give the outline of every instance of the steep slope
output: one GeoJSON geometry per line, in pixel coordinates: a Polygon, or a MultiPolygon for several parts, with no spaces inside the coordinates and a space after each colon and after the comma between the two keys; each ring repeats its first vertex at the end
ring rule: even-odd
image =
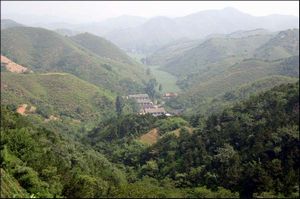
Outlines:
{"type": "Polygon", "coordinates": [[[252,57],[256,49],[268,41],[272,36],[270,35],[255,35],[247,37],[239,38],[212,38],[205,41],[199,45],[185,52],[180,56],[168,63],[164,66],[162,68],[168,72],[178,76],[180,75],[189,74],[207,68],[207,65],[217,63],[223,60],[228,59],[236,60],[235,62],[241,61],[243,59],[252,57]]]}
{"type": "Polygon", "coordinates": [[[94,53],[102,57],[108,58],[113,60],[128,64],[136,64],[126,53],[122,51],[116,46],[110,42],[104,39],[89,33],[82,33],[71,37],[72,40],[79,44],[79,45],[84,47],[94,53]]]}
{"type": "Polygon", "coordinates": [[[299,29],[292,29],[288,30],[279,32],[276,36],[260,47],[255,53],[255,57],[262,59],[273,60],[274,60],[291,56],[299,55],[299,29]]]}
{"type": "Polygon", "coordinates": [[[114,95],[103,89],[80,79],[72,75],[65,73],[54,73],[32,74],[17,74],[6,72],[1,72],[1,104],[12,105],[16,107],[24,103],[28,108],[24,113],[37,113],[46,118],[54,118],[69,117],[69,118],[87,122],[97,120],[101,118],[113,108],[114,95]]]}
{"type": "Polygon", "coordinates": [[[135,51],[144,53],[151,52],[168,43],[174,40],[176,40],[184,36],[184,29],[180,28],[175,21],[169,18],[165,17],[155,17],[150,19],[144,23],[136,27],[113,31],[106,34],[105,37],[110,40],[116,44],[120,47],[130,52],[131,51],[135,52],[135,51]]]}
{"type": "Polygon", "coordinates": [[[242,38],[254,36],[272,35],[276,33],[272,32],[271,32],[264,29],[255,29],[253,30],[241,30],[227,34],[212,34],[207,36],[203,39],[197,39],[193,40],[187,39],[182,39],[174,41],[162,47],[154,52],[154,53],[147,57],[147,64],[164,66],[172,62],[189,50],[190,50],[198,46],[202,43],[210,39],[217,38],[242,38]]]}
{"type": "Polygon", "coordinates": [[[12,197],[19,198],[29,198],[30,195],[28,194],[24,188],[22,188],[16,179],[6,171],[4,169],[0,168],[1,184],[0,197],[3,198],[8,198],[12,197]]]}
{"type": "Polygon", "coordinates": [[[172,42],[158,49],[152,54],[146,58],[146,64],[153,65],[158,65],[162,66],[167,64],[167,63],[171,62],[177,58],[177,57],[182,55],[185,52],[195,47],[201,43],[202,42],[204,41],[200,40],[195,40],[181,39],[172,42]]]}
{"type": "Polygon", "coordinates": [[[73,140],[54,131],[51,131],[42,127],[41,123],[37,122],[33,123],[27,118],[14,113],[5,106],[1,106],[1,191],[4,188],[9,192],[0,193],[8,198],[19,197],[17,198],[29,197],[26,192],[33,197],[47,198],[58,197],[77,198],[82,197],[99,198],[113,196],[109,191],[111,189],[119,189],[122,184],[126,184],[125,176],[122,171],[109,161],[101,154],[89,147],[73,140]],[[4,175],[9,179],[10,184],[2,184],[2,167],[5,171],[4,175]],[[13,195],[17,192],[20,195],[13,195]],[[7,188],[2,186],[7,185],[7,188]]]}
{"type": "Polygon", "coordinates": [[[146,166],[151,162],[157,169],[148,170],[142,174],[146,175],[158,176],[161,178],[169,177],[182,185],[197,186],[205,184],[209,187],[216,187],[221,186],[232,191],[238,191],[241,198],[251,198],[267,191],[273,197],[299,197],[298,187],[299,143],[299,82],[292,84],[280,85],[268,91],[237,104],[232,108],[225,109],[222,113],[213,115],[206,120],[195,120],[195,126],[199,128],[192,134],[182,133],[179,138],[172,136],[167,137],[151,147],[147,151],[140,156],[146,166]]]}
{"type": "Polygon", "coordinates": [[[29,70],[27,68],[20,65],[12,61],[6,57],[2,55],[1,56],[1,71],[5,69],[4,68],[8,71],[16,73],[22,73],[29,72],[29,70]]]}
{"type": "Polygon", "coordinates": [[[21,24],[14,21],[10,19],[1,19],[1,30],[4,29],[15,27],[20,27],[25,26],[21,24]]]}
{"type": "Polygon", "coordinates": [[[293,57],[272,62],[268,62],[260,60],[254,59],[248,59],[230,66],[226,70],[221,73],[214,74],[210,71],[202,73],[201,76],[196,74],[192,81],[190,81],[190,86],[188,86],[187,94],[186,96],[190,95],[192,100],[195,101],[199,100],[199,97],[213,97],[222,92],[226,92],[230,89],[236,88],[242,84],[253,82],[261,78],[267,77],[273,75],[282,75],[287,76],[298,77],[299,73],[299,56],[295,56],[297,57],[293,57]]]}
{"type": "Polygon", "coordinates": [[[282,84],[294,83],[300,80],[296,77],[291,77],[279,75],[275,75],[273,76],[268,76],[249,83],[243,84],[235,88],[224,93],[222,93],[213,98],[209,98],[198,103],[193,106],[193,110],[189,111],[189,114],[194,114],[197,112],[207,115],[210,115],[214,113],[218,113],[225,109],[225,107],[229,107],[240,101],[246,100],[251,96],[256,95],[259,93],[264,92],[282,84]]]}
{"type": "Polygon", "coordinates": [[[121,63],[117,61],[98,56],[94,53],[76,43],[68,37],[62,36],[55,32],[40,28],[35,28],[19,27],[17,28],[10,28],[1,31],[1,53],[13,61],[37,72],[68,72],[94,84],[102,86],[106,88],[121,92],[126,92],[127,87],[123,86],[121,82],[125,80],[133,85],[141,84],[143,80],[147,79],[144,74],[143,66],[139,65],[121,63]]]}

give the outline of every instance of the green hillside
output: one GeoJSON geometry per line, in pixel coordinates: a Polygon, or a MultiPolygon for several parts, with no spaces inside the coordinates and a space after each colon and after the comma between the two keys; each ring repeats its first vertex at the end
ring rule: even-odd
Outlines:
{"type": "Polygon", "coordinates": [[[201,113],[207,115],[211,115],[212,113],[221,112],[224,108],[232,106],[236,103],[240,101],[248,99],[251,96],[268,90],[276,86],[283,84],[290,83],[294,83],[300,79],[296,78],[288,77],[286,76],[276,75],[274,76],[268,76],[250,83],[243,84],[234,89],[228,91],[220,94],[213,98],[207,98],[195,104],[192,109],[187,112],[190,114],[195,114],[196,112],[201,113]]]}
{"type": "Polygon", "coordinates": [[[288,30],[279,32],[276,36],[271,39],[266,43],[259,48],[255,53],[255,57],[262,59],[273,60],[299,55],[299,29],[290,29],[288,30]]]}
{"type": "Polygon", "coordinates": [[[168,72],[178,76],[186,75],[194,72],[198,72],[199,70],[207,68],[207,65],[215,63],[220,62],[225,59],[230,58],[234,59],[236,63],[237,62],[243,59],[252,57],[255,49],[267,42],[271,37],[270,35],[257,35],[241,38],[212,38],[205,41],[196,47],[184,52],[181,56],[177,56],[177,58],[168,63],[164,66],[161,67],[168,72]]]}
{"type": "MultiPolygon", "coordinates": [[[[296,57],[292,57],[271,62],[254,59],[247,59],[237,64],[229,66],[220,72],[220,68],[216,64],[216,68],[210,67],[210,70],[205,71],[198,73],[193,74],[190,78],[179,82],[186,89],[183,95],[177,100],[180,105],[186,108],[193,110],[198,102],[206,103],[209,98],[212,99],[217,96],[221,94],[225,94],[226,92],[235,90],[244,84],[249,84],[254,83],[258,80],[276,75],[288,77],[293,77],[298,80],[299,72],[299,56],[294,56],[296,57]]],[[[288,78],[284,78],[280,80],[288,80],[288,78]]],[[[283,83],[285,81],[280,81],[283,83]]]]}
{"type": "Polygon", "coordinates": [[[195,47],[200,43],[203,41],[201,40],[189,40],[184,39],[176,41],[175,41],[168,44],[155,51],[155,52],[146,58],[146,61],[148,65],[158,65],[162,66],[168,64],[166,63],[171,62],[177,58],[177,56],[180,56],[185,52],[195,47]]]}
{"type": "Polygon", "coordinates": [[[112,59],[123,63],[136,65],[138,63],[134,63],[134,62],[126,53],[122,51],[115,45],[105,39],[89,33],[81,33],[70,38],[77,43],[81,46],[82,46],[101,57],[104,57],[112,59]]]}
{"type": "Polygon", "coordinates": [[[42,128],[40,123],[32,124],[29,119],[12,112],[4,106],[1,106],[1,194],[9,198],[18,197],[16,198],[29,197],[27,193],[35,197],[46,198],[58,198],[62,197],[73,198],[85,197],[94,198],[106,197],[113,194],[114,189],[119,190],[121,185],[126,184],[126,179],[124,173],[102,155],[91,148],[55,132],[42,128]]]}
{"type": "Polygon", "coordinates": [[[1,193],[0,197],[3,198],[29,198],[30,195],[28,194],[24,188],[22,188],[16,179],[3,169],[1,167],[0,171],[1,179],[1,193]]]}
{"type": "Polygon", "coordinates": [[[4,29],[15,27],[22,27],[23,25],[14,21],[10,19],[1,19],[1,30],[4,29]]]}
{"type": "MultiPolygon", "coordinates": [[[[272,198],[299,198],[299,183],[298,179],[299,173],[299,92],[299,82],[291,84],[281,85],[259,95],[254,96],[247,100],[210,117],[206,120],[199,116],[193,123],[197,130],[192,134],[182,131],[179,138],[175,136],[168,136],[146,150],[140,157],[144,164],[141,168],[145,168],[143,175],[150,175],[160,179],[165,178],[171,178],[177,186],[182,187],[206,186],[219,191],[220,186],[230,190],[239,192],[239,198],[265,197],[272,198]]],[[[204,193],[201,197],[208,197],[204,193]]]]}
{"type": "Polygon", "coordinates": [[[128,87],[128,82],[136,87],[142,83],[142,80],[147,80],[142,66],[137,64],[136,65],[123,63],[110,59],[98,56],[94,53],[81,46],[69,38],[62,36],[55,32],[40,28],[19,27],[7,29],[1,31],[1,53],[17,63],[38,72],[68,72],[87,81],[111,90],[122,92],[126,92],[128,87]],[[122,83],[126,80],[127,84],[122,83]]]}
{"type": "Polygon", "coordinates": [[[114,95],[104,89],[84,81],[72,75],[65,73],[53,73],[31,74],[17,74],[6,72],[1,72],[1,103],[9,105],[11,104],[17,107],[22,104],[27,104],[29,110],[31,105],[32,106],[36,107],[35,113],[39,113],[46,118],[48,118],[52,115],[59,118],[63,117],[67,117],[78,120],[87,122],[96,120],[103,117],[108,112],[110,112],[113,106],[114,95]]]}
{"type": "Polygon", "coordinates": [[[200,78],[196,79],[195,77],[193,80],[193,82],[189,88],[188,93],[197,93],[201,96],[206,96],[211,97],[216,95],[229,89],[236,88],[242,84],[252,82],[261,78],[266,77],[272,75],[285,75],[289,76],[298,77],[299,73],[299,62],[296,61],[299,60],[299,56],[293,58],[289,58],[294,60],[290,64],[286,65],[289,59],[285,59],[272,62],[268,62],[260,60],[252,59],[248,59],[236,64],[232,65],[226,70],[221,73],[215,75],[207,73],[202,73],[200,78]]]}

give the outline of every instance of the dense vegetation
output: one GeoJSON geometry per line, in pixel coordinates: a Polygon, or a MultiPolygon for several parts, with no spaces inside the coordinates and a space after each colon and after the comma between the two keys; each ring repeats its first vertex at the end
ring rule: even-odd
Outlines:
{"type": "MultiPolygon", "coordinates": [[[[184,33],[176,29],[177,25],[193,19],[197,15],[175,20],[161,17],[134,23],[137,27],[130,27],[114,34],[122,36],[119,42],[130,46],[148,34],[149,39],[133,47],[140,51],[156,49],[168,40],[173,41],[149,57],[138,57],[140,64],[129,57],[115,45],[104,39],[88,33],[73,36],[72,30],[60,30],[60,34],[42,28],[10,27],[1,30],[1,53],[16,62],[33,70],[22,74],[10,73],[1,62],[1,133],[0,150],[1,180],[1,198],[14,197],[39,197],[98,198],[106,197],[129,198],[206,198],[299,197],[299,108],[299,29],[293,29],[274,33],[261,29],[212,35],[203,40],[175,39],[184,33]],[[152,101],[175,113],[185,111],[183,115],[163,116],[142,115],[136,114],[140,109],[136,101],[124,96],[135,93],[147,93],[152,101]],[[178,91],[178,97],[164,98],[163,92],[178,91]],[[140,28],[155,29],[158,21],[160,30],[154,36],[152,30],[145,33],[140,28]],[[137,33],[134,38],[126,37],[132,31],[137,33]]],[[[235,10],[226,9],[220,13],[234,13],[243,16],[235,10]]],[[[2,21],[13,26],[20,26],[9,21],[2,21]]],[[[186,26],[190,30],[194,28],[186,26]]]]}
{"type": "Polygon", "coordinates": [[[113,107],[114,94],[110,93],[103,88],[97,87],[74,76],[66,73],[54,73],[32,74],[17,74],[5,72],[1,73],[1,82],[2,86],[1,95],[1,100],[2,104],[9,104],[17,107],[22,104],[26,104],[37,107],[35,111],[47,118],[51,115],[54,115],[59,117],[64,116],[84,121],[87,120],[92,120],[100,117],[113,107]]]}
{"type": "Polygon", "coordinates": [[[128,116],[120,118],[111,126],[101,125],[89,134],[89,139],[96,149],[109,156],[111,161],[122,164],[132,169],[138,171],[136,175],[131,176],[131,178],[140,178],[144,176],[149,176],[158,180],[171,180],[174,186],[180,189],[190,187],[206,186],[214,191],[221,190],[217,187],[223,187],[234,192],[239,192],[241,197],[263,196],[274,197],[296,197],[298,192],[299,158],[299,82],[292,84],[282,85],[240,103],[229,109],[225,109],[222,113],[215,114],[206,119],[198,115],[192,117],[189,122],[196,128],[191,135],[185,128],[181,128],[179,137],[174,134],[167,134],[159,139],[157,143],[149,147],[143,146],[136,140],[141,133],[147,131],[147,127],[161,129],[163,134],[163,126],[167,126],[166,133],[188,124],[176,120],[175,126],[166,119],[161,118],[157,121],[149,116],[142,117],[128,116]],[[108,149],[109,145],[113,149],[108,149]],[[107,132],[116,132],[111,134],[107,132]]]}
{"type": "Polygon", "coordinates": [[[163,56],[157,56],[154,54],[146,59],[149,62],[162,63],[161,68],[177,77],[177,85],[183,90],[181,97],[174,102],[168,103],[172,108],[179,107],[194,111],[203,111],[202,105],[220,96],[237,89],[242,85],[255,83],[261,79],[268,78],[271,76],[276,76],[299,77],[299,29],[294,29],[279,32],[275,34],[273,33],[256,34],[250,35],[249,31],[241,32],[236,36],[233,34],[225,36],[218,36],[205,40],[201,44],[196,44],[196,41],[184,42],[178,42],[172,45],[167,46],[161,50],[163,56]],[[199,101],[201,105],[199,109],[199,101]]]}
{"type": "Polygon", "coordinates": [[[93,35],[89,33],[81,33],[70,38],[77,43],[82,46],[101,57],[105,57],[128,64],[132,64],[135,65],[134,61],[130,59],[126,53],[122,51],[116,46],[110,42],[100,37],[93,35]]]}
{"type": "Polygon", "coordinates": [[[143,81],[147,81],[147,77],[144,72],[143,66],[132,61],[130,64],[117,61],[119,58],[130,60],[128,56],[122,54],[118,48],[108,42],[101,43],[103,49],[111,49],[107,51],[108,55],[102,53],[101,57],[98,51],[91,46],[87,47],[86,45],[93,43],[98,43],[104,39],[94,36],[90,38],[81,37],[80,42],[74,36],[74,40],[68,37],[62,36],[55,32],[40,28],[22,27],[15,27],[1,30],[1,53],[10,59],[19,64],[29,68],[35,72],[65,72],[70,73],[91,83],[104,87],[104,88],[123,93],[127,91],[127,86],[124,82],[129,83],[134,86],[141,85],[143,81]],[[116,55],[121,55],[113,59],[109,59],[116,55]],[[80,43],[83,43],[83,46],[74,41],[75,39],[80,43]]]}
{"type": "MultiPolygon", "coordinates": [[[[102,155],[97,152],[59,134],[40,127],[37,125],[33,126],[27,118],[22,117],[2,106],[1,109],[1,167],[5,172],[10,174],[29,194],[33,194],[38,197],[58,197],[62,196],[71,197],[102,197],[110,194],[110,188],[119,186],[126,181],[125,177],[121,171],[114,166],[102,155]]],[[[7,193],[3,192],[4,197],[12,197],[11,193],[7,193]]],[[[25,195],[16,195],[16,197],[21,197],[25,195]]],[[[1,185],[1,195],[2,193],[2,183],[1,185]]]]}

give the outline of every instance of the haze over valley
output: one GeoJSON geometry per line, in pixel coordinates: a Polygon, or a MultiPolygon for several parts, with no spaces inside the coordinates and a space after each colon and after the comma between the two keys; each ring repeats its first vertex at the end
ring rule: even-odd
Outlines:
{"type": "Polygon", "coordinates": [[[300,6],[295,2],[267,2],[263,4],[258,2],[223,2],[219,4],[204,2],[188,2],[185,6],[179,2],[138,2],[65,2],[55,3],[45,2],[22,2],[24,13],[13,3],[1,3],[1,52],[1,198],[21,197],[84,197],[101,198],[106,197],[125,198],[153,197],[198,198],[237,198],[267,197],[294,198],[299,197],[299,40],[299,16],[292,11],[300,6]],[[47,11],[46,7],[57,6],[57,10],[47,11]],[[261,5],[271,6],[263,11],[261,5]],[[203,5],[197,12],[195,5],[203,5]],[[152,6],[158,10],[148,10],[152,6]]]}

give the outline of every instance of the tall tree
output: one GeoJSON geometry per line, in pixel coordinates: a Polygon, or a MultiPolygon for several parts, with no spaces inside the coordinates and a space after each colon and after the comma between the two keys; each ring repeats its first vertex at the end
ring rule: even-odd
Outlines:
{"type": "Polygon", "coordinates": [[[123,104],[122,103],[122,97],[120,96],[118,96],[117,95],[115,104],[116,108],[116,113],[119,115],[123,114],[122,113],[123,104]]]}
{"type": "Polygon", "coordinates": [[[157,86],[157,82],[156,79],[150,79],[147,84],[145,90],[145,92],[150,96],[148,97],[153,98],[155,94],[155,87],[157,86]]]}
{"type": "Polygon", "coordinates": [[[159,84],[159,90],[161,93],[162,89],[162,84],[159,84]]]}

